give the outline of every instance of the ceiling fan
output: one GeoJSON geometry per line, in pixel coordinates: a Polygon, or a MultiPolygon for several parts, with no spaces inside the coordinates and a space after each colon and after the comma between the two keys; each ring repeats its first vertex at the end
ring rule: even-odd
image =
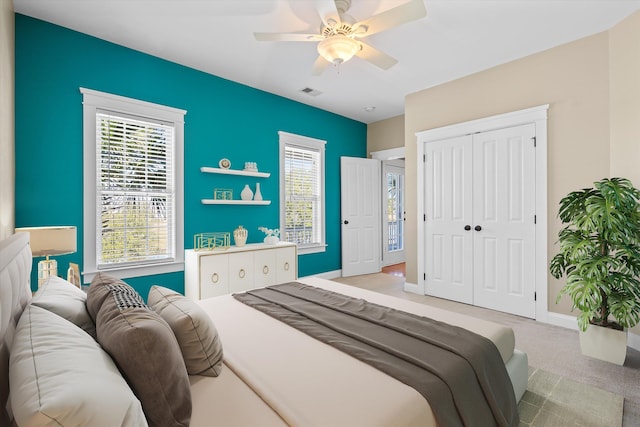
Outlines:
{"type": "Polygon", "coordinates": [[[313,75],[319,75],[330,65],[339,65],[355,56],[365,60],[385,70],[396,64],[398,60],[365,43],[360,39],[426,16],[426,11],[423,0],[410,0],[406,3],[357,22],[347,12],[351,5],[351,0],[313,0],[322,22],[319,34],[291,33],[253,33],[257,41],[277,41],[318,42],[317,48],[319,55],[313,66],[313,75]]]}

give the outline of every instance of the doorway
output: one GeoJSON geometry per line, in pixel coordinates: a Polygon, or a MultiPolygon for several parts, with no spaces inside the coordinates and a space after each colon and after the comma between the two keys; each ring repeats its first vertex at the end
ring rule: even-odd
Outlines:
{"type": "Polygon", "coordinates": [[[382,160],[382,266],[388,266],[405,262],[405,253],[404,232],[405,210],[404,204],[405,198],[405,176],[404,159],[398,159],[394,160],[382,160]]]}

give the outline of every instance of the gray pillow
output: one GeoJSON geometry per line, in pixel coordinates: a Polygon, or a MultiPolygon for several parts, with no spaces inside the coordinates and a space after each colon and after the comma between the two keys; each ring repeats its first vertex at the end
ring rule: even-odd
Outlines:
{"type": "Polygon", "coordinates": [[[87,306],[89,313],[95,321],[98,341],[114,360],[140,400],[150,426],[189,426],[192,407],[189,379],[179,346],[169,325],[156,313],[145,305],[139,294],[127,284],[104,273],[95,276],[89,288],[87,299],[87,306]]]}
{"type": "Polygon", "coordinates": [[[191,300],[179,293],[167,288],[158,286],[152,286],[148,295],[148,304],[154,310],[169,324],[178,341],[189,375],[218,376],[222,368],[223,356],[222,345],[216,329],[212,320],[201,307],[191,300]]]}
{"type": "Polygon", "coordinates": [[[96,335],[95,325],[86,308],[86,293],[71,283],[57,276],[50,276],[39,288],[32,300],[32,304],[50,311],[60,316],[78,326],[87,332],[95,339],[96,335]]]}

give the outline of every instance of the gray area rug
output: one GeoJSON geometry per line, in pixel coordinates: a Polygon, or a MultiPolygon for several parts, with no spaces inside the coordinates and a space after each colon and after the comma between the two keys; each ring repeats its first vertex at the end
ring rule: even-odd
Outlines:
{"type": "Polygon", "coordinates": [[[620,427],[622,423],[624,398],[619,395],[570,380],[537,368],[529,367],[528,388],[519,404],[520,426],[527,426],[538,427],[545,426],[562,427],[566,426],[601,427],[620,427]]]}

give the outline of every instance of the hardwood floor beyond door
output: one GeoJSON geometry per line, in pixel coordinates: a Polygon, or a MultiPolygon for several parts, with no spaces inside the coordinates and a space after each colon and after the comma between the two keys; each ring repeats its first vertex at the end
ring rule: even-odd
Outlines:
{"type": "Polygon", "coordinates": [[[406,277],[406,264],[404,263],[401,263],[397,264],[386,266],[382,268],[382,272],[388,274],[400,277],[406,277]]]}

